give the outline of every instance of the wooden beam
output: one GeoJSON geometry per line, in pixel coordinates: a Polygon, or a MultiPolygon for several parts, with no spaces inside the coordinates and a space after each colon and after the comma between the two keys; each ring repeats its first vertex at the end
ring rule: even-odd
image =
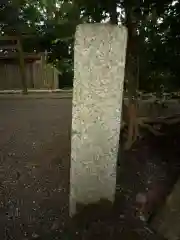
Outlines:
{"type": "Polygon", "coordinates": [[[18,48],[16,44],[14,45],[0,45],[0,49],[3,50],[8,50],[17,49],[18,48]]]}
{"type": "Polygon", "coordinates": [[[15,36],[11,36],[3,35],[5,36],[0,36],[0,41],[16,41],[19,39],[15,36]]]}
{"type": "MultiPolygon", "coordinates": [[[[0,41],[18,41],[18,37],[16,36],[1,35],[0,37],[0,41]]],[[[36,36],[32,35],[22,35],[22,39],[30,38],[34,38],[36,36]]]]}
{"type": "MultiPolygon", "coordinates": [[[[0,54],[0,60],[9,60],[16,59],[20,56],[18,56],[18,52],[16,53],[17,52],[12,52],[7,54],[1,53],[0,54]]],[[[38,54],[32,53],[24,53],[24,56],[25,60],[40,60],[41,58],[42,57],[38,54]]]]}

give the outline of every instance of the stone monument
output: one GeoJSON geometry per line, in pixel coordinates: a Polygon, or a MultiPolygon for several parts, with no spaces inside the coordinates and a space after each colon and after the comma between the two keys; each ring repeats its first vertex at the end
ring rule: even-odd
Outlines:
{"type": "Polygon", "coordinates": [[[82,24],[77,27],[75,37],[74,70],[74,82],[73,101],[72,124],[71,155],[70,184],[70,216],[76,214],[76,203],[89,204],[104,199],[114,202],[116,183],[116,169],[119,139],[121,114],[125,63],[126,56],[127,34],[126,28],[108,24],[82,24]]]}

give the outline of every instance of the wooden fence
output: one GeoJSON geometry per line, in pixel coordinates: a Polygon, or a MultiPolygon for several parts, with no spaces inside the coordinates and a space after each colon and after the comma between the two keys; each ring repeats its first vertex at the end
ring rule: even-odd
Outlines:
{"type": "MultiPolygon", "coordinates": [[[[27,88],[36,89],[57,89],[58,87],[58,70],[49,64],[44,63],[41,58],[41,60],[35,61],[28,63],[25,64],[25,72],[26,78],[27,88]]],[[[22,85],[21,78],[20,68],[18,63],[14,63],[2,62],[0,60],[0,88],[1,90],[22,89],[22,85]]]]}

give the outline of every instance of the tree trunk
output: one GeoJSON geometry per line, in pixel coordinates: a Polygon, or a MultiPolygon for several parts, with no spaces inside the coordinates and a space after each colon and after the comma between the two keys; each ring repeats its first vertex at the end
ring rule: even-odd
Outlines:
{"type": "Polygon", "coordinates": [[[137,114],[137,109],[136,96],[138,84],[138,76],[139,74],[137,68],[137,47],[136,24],[133,20],[132,15],[133,17],[132,7],[129,2],[125,1],[125,6],[126,22],[125,24],[128,30],[128,37],[126,61],[125,77],[127,81],[127,85],[129,104],[129,109],[128,114],[129,112],[128,129],[128,137],[126,145],[126,148],[129,149],[134,141],[136,140],[138,133],[137,114]]]}

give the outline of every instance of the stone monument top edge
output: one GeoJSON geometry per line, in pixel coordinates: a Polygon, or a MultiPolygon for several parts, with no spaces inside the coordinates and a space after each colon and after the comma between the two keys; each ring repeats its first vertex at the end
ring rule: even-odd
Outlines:
{"type": "Polygon", "coordinates": [[[109,23],[80,23],[82,24],[78,24],[76,28],[76,32],[79,28],[83,29],[81,28],[87,28],[88,26],[90,27],[94,26],[92,27],[101,27],[105,28],[103,27],[108,27],[116,29],[116,28],[119,29],[123,30],[123,31],[127,32],[127,27],[122,25],[118,25],[109,23]]]}

